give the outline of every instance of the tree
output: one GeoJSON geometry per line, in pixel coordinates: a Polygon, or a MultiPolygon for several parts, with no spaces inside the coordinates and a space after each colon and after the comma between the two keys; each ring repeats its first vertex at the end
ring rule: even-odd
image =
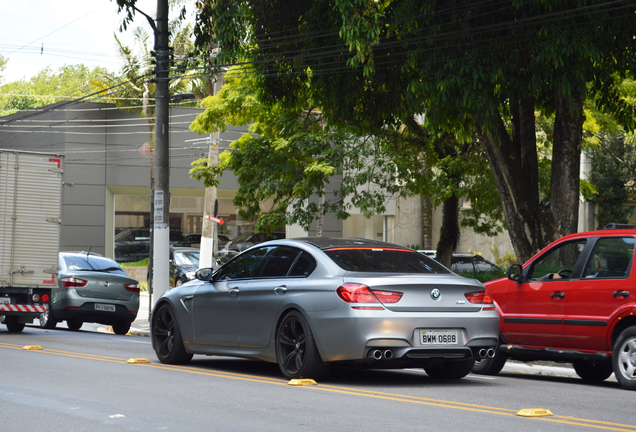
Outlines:
{"type": "Polygon", "coordinates": [[[596,217],[601,227],[613,222],[618,223],[628,223],[630,217],[634,211],[634,206],[625,207],[626,202],[633,200],[636,189],[634,182],[636,175],[636,156],[634,134],[629,137],[619,136],[602,137],[602,144],[592,151],[592,171],[590,180],[596,187],[598,193],[593,199],[597,205],[596,217]]]}
{"type": "Polygon", "coordinates": [[[403,168],[395,164],[378,138],[358,137],[345,130],[333,130],[325,127],[321,112],[312,107],[311,100],[305,98],[303,103],[290,104],[283,101],[268,105],[261,103],[255,96],[256,82],[247,67],[232,67],[225,76],[226,83],[216,95],[206,98],[202,104],[206,109],[191,125],[193,132],[204,133],[226,129],[228,125],[241,126],[249,125],[249,132],[230,145],[232,149],[221,154],[219,165],[214,165],[206,158],[193,162],[192,177],[204,181],[206,186],[216,186],[224,170],[232,170],[237,176],[240,187],[233,200],[242,218],[248,220],[257,217],[256,230],[268,232],[282,225],[297,223],[309,230],[311,223],[328,212],[336,213],[340,219],[346,219],[352,206],[358,207],[367,215],[385,211],[386,200],[403,188],[395,181],[396,172],[403,168]],[[261,208],[261,203],[269,198],[274,202],[271,208],[261,208]],[[327,194],[329,186],[334,190],[327,194]]]}
{"type": "Polygon", "coordinates": [[[579,191],[579,160],[582,142],[583,108],[589,85],[598,106],[617,116],[627,129],[634,127],[633,109],[618,97],[613,74],[623,77],[635,69],[631,2],[606,3],[571,0],[526,2],[510,1],[494,6],[493,2],[400,0],[392,2],[369,2],[362,0],[318,0],[300,3],[289,0],[276,2],[252,1],[247,11],[243,1],[221,0],[207,3],[195,33],[208,36],[212,27],[232,29],[214,34],[228,58],[251,54],[256,71],[262,78],[259,94],[266,100],[292,100],[302,86],[309,86],[329,125],[351,125],[371,134],[390,125],[404,124],[408,118],[425,113],[431,134],[452,133],[465,143],[477,136],[492,170],[503,205],[506,224],[518,258],[524,261],[557,237],[577,230],[579,191]],[[539,111],[554,117],[550,198],[547,205],[540,198],[535,112],[539,111]],[[246,45],[237,39],[246,33],[251,37],[246,45]]]}
{"type": "Polygon", "coordinates": [[[85,96],[98,90],[94,83],[107,73],[106,69],[101,67],[90,68],[84,65],[65,65],[56,71],[47,66],[29,80],[19,80],[0,86],[0,116],[6,116],[19,111],[31,109],[58,102],[85,96]]]}

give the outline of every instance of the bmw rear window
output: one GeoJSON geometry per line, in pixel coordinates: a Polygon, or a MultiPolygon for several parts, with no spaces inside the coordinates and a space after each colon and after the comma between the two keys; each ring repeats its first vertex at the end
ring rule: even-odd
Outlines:
{"type": "Polygon", "coordinates": [[[351,248],[334,248],[325,250],[325,252],[336,264],[346,271],[363,272],[402,273],[446,274],[451,272],[434,260],[418,252],[405,249],[389,248],[353,247],[351,248]]]}

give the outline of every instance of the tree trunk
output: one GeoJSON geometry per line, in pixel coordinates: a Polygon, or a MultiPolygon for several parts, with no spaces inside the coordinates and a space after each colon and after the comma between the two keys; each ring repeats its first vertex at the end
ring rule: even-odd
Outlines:
{"type": "Polygon", "coordinates": [[[574,96],[567,96],[557,90],[552,166],[551,189],[551,201],[548,209],[539,202],[538,181],[538,162],[536,150],[536,138],[534,114],[534,104],[531,98],[514,103],[512,108],[513,120],[513,132],[511,138],[501,118],[496,118],[497,129],[489,131],[484,127],[485,119],[479,118],[476,122],[482,144],[494,174],[497,186],[504,210],[505,218],[510,238],[519,262],[525,262],[553,240],[576,231],[578,222],[579,181],[583,118],[582,113],[584,94],[581,90],[574,96]]]}
{"type": "Polygon", "coordinates": [[[554,129],[552,167],[551,177],[552,181],[550,209],[555,223],[555,231],[557,238],[578,231],[578,212],[580,188],[580,161],[582,141],[582,128],[584,120],[583,111],[584,95],[582,91],[574,96],[567,96],[559,89],[556,93],[556,112],[554,129]]]}
{"type": "Polygon", "coordinates": [[[443,201],[443,216],[442,225],[440,231],[440,238],[437,247],[437,251],[436,260],[445,266],[451,268],[451,260],[452,254],[455,250],[460,237],[459,220],[459,199],[455,194],[443,201]]]}
{"type": "Polygon", "coordinates": [[[525,262],[553,239],[549,213],[543,212],[539,202],[538,181],[538,160],[536,150],[536,142],[533,100],[529,99],[513,104],[513,140],[510,136],[500,116],[495,119],[496,129],[489,131],[485,128],[485,119],[477,118],[477,129],[480,134],[480,139],[493,172],[504,211],[505,219],[511,241],[519,262],[525,262]]]}
{"type": "Polygon", "coordinates": [[[430,198],[427,196],[422,195],[420,198],[421,200],[421,207],[422,229],[422,240],[421,245],[423,250],[428,250],[432,249],[432,234],[433,206],[431,205],[430,198]]]}

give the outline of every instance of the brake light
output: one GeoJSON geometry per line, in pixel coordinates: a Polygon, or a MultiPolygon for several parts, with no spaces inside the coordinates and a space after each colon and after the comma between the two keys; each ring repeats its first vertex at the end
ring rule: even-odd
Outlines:
{"type": "Polygon", "coordinates": [[[140,291],[140,287],[138,283],[134,283],[136,284],[125,284],[125,289],[131,292],[134,292],[139,293],[140,291]]]}
{"type": "Polygon", "coordinates": [[[63,287],[67,288],[68,287],[85,287],[88,282],[85,280],[73,277],[66,277],[59,279],[62,283],[63,287]]]}
{"type": "Polygon", "coordinates": [[[378,290],[371,290],[368,286],[355,283],[345,283],[337,289],[338,296],[344,301],[348,303],[397,303],[402,297],[404,293],[378,290]]]}
{"type": "Polygon", "coordinates": [[[403,293],[398,292],[384,291],[372,291],[375,296],[383,303],[396,303],[402,298],[403,294],[403,293]]]}
{"type": "Polygon", "coordinates": [[[465,296],[470,303],[477,304],[492,304],[493,302],[492,298],[487,290],[483,291],[468,293],[466,293],[465,296]]]}
{"type": "Polygon", "coordinates": [[[48,302],[50,298],[48,294],[43,294],[41,298],[42,302],[47,303],[48,303],[48,302]]]}

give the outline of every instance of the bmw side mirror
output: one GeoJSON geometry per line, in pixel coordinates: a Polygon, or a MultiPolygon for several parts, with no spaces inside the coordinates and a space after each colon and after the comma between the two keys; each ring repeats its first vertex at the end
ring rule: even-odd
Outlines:
{"type": "Polygon", "coordinates": [[[210,281],[211,277],[213,273],[213,269],[211,268],[204,268],[197,270],[195,274],[195,278],[202,281],[210,281]]]}
{"type": "Polygon", "coordinates": [[[520,281],[522,278],[522,266],[518,264],[513,264],[508,267],[507,273],[507,277],[511,280],[516,281],[520,281]]]}

